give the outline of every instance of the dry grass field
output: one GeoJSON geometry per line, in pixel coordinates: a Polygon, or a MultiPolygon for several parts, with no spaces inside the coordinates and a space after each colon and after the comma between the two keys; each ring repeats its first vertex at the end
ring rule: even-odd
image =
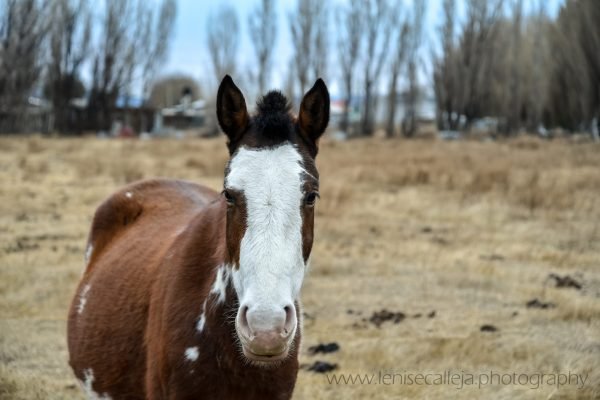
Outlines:
{"type": "MultiPolygon", "coordinates": [[[[301,362],[307,366],[320,359],[338,365],[330,375],[301,370],[294,395],[298,399],[600,399],[600,145],[520,138],[504,142],[446,142],[431,140],[360,140],[323,143],[317,162],[322,177],[311,269],[303,290],[304,334],[301,362]],[[543,384],[510,382],[460,387],[452,384],[418,385],[398,381],[407,373],[440,374],[446,372],[469,374],[530,374],[572,373],[587,376],[585,384],[543,384]],[[329,384],[332,374],[395,374],[394,383],[377,381],[368,384],[329,384]],[[334,353],[309,355],[308,346],[336,341],[341,349],[334,353]],[[371,315],[386,308],[398,322],[371,323],[371,315]],[[550,275],[573,278],[560,285],[550,275]]],[[[189,179],[220,189],[227,155],[223,138],[151,141],[31,138],[0,138],[0,399],[78,399],[83,398],[68,366],[65,334],[67,309],[82,270],[85,239],[96,205],[122,184],[147,177],[162,176],[189,179]]]]}

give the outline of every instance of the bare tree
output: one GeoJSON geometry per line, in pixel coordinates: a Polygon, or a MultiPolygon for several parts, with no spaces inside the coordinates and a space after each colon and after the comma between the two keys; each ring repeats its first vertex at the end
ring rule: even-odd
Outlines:
{"type": "Polygon", "coordinates": [[[132,1],[110,0],[106,2],[106,7],[101,24],[100,42],[95,50],[95,55],[93,61],[93,79],[88,108],[88,120],[92,123],[92,127],[106,130],[110,129],[112,110],[118,97],[124,86],[128,83],[127,78],[129,70],[134,67],[132,54],[136,45],[131,42],[129,35],[130,24],[133,12],[132,1]]]}
{"type": "Polygon", "coordinates": [[[582,22],[579,28],[578,42],[582,49],[584,56],[583,60],[586,65],[590,79],[590,88],[588,94],[589,98],[589,107],[587,111],[587,119],[584,123],[587,129],[591,129],[596,141],[600,141],[600,40],[600,24],[597,23],[600,19],[600,8],[597,2],[590,0],[583,0],[580,5],[580,18],[582,22]],[[595,120],[595,131],[592,126],[595,120]]]}
{"type": "Polygon", "coordinates": [[[523,91],[524,102],[527,106],[527,113],[525,122],[528,130],[533,132],[541,127],[544,110],[547,104],[548,90],[551,67],[551,60],[549,43],[550,23],[546,11],[547,2],[539,0],[535,14],[530,20],[526,27],[525,38],[530,38],[528,43],[529,51],[525,50],[524,53],[530,57],[523,67],[524,69],[524,77],[522,81],[527,85],[527,89],[523,91]]]}
{"type": "Polygon", "coordinates": [[[41,0],[3,0],[0,4],[0,130],[21,130],[27,117],[24,112],[27,105],[28,97],[37,82],[42,70],[43,50],[43,44],[48,28],[49,1],[41,0]]]}
{"type": "Polygon", "coordinates": [[[277,18],[274,0],[261,0],[260,5],[253,11],[248,20],[249,24],[250,36],[253,43],[258,65],[257,78],[259,95],[264,93],[267,89],[271,71],[273,51],[275,48],[277,28],[277,18]]]}
{"type": "Polygon", "coordinates": [[[456,43],[454,37],[454,30],[456,18],[455,1],[445,0],[444,5],[445,22],[440,30],[442,49],[442,55],[436,58],[434,65],[434,82],[438,108],[438,122],[452,129],[458,128],[460,120],[465,117],[468,126],[473,121],[500,108],[499,104],[504,104],[507,68],[505,60],[508,56],[506,35],[499,33],[508,31],[507,25],[502,18],[503,0],[467,0],[466,5],[466,16],[456,43]]]}
{"type": "Polygon", "coordinates": [[[504,0],[467,0],[463,26],[456,24],[454,0],[444,0],[445,21],[440,31],[442,52],[434,58],[434,86],[438,110],[438,123],[440,127],[458,128],[461,120],[465,118],[468,130],[470,122],[485,116],[496,117],[498,131],[508,133],[519,131],[524,128],[530,131],[538,130],[543,123],[549,126],[559,126],[571,131],[587,130],[596,135],[600,130],[600,32],[600,8],[594,0],[566,0],[560,9],[557,19],[552,21],[546,13],[546,2],[538,0],[536,8],[527,8],[522,0],[511,0],[508,7],[504,7],[504,0]],[[459,28],[459,34],[454,33],[455,26],[459,28]]]}
{"type": "Polygon", "coordinates": [[[349,114],[353,93],[353,85],[356,79],[356,69],[358,64],[361,47],[362,21],[362,0],[350,0],[348,4],[340,8],[337,13],[338,17],[337,21],[338,31],[338,53],[342,77],[345,99],[344,111],[341,122],[341,129],[345,132],[349,132],[349,114]]]}
{"type": "Polygon", "coordinates": [[[294,71],[296,71],[300,90],[302,94],[307,90],[307,86],[310,81],[326,73],[327,57],[327,22],[328,18],[327,7],[328,4],[326,0],[304,0],[298,2],[296,11],[289,16],[294,52],[293,59],[295,63],[294,71]]]}
{"type": "Polygon", "coordinates": [[[236,57],[239,40],[239,24],[238,17],[235,10],[231,7],[224,5],[219,8],[216,14],[209,16],[207,23],[207,41],[214,72],[217,83],[227,74],[234,75],[236,70],[236,57]]]}
{"type": "Polygon", "coordinates": [[[291,58],[288,63],[288,68],[286,72],[284,87],[284,91],[287,98],[293,101],[296,97],[296,78],[297,74],[296,70],[296,66],[293,58],[291,58]]]}
{"type": "Polygon", "coordinates": [[[551,45],[554,58],[554,66],[550,81],[549,107],[550,111],[549,122],[554,125],[559,125],[572,131],[581,130],[591,131],[597,137],[600,130],[600,62],[598,54],[600,54],[600,26],[595,18],[600,18],[600,8],[597,1],[583,0],[579,1],[567,0],[560,12],[552,33],[551,45]]]}
{"type": "Polygon", "coordinates": [[[386,129],[386,136],[389,138],[395,136],[396,124],[396,112],[399,95],[399,82],[400,74],[405,67],[408,47],[408,38],[410,31],[410,25],[408,19],[400,24],[400,27],[397,31],[395,37],[395,42],[394,57],[391,64],[390,75],[390,80],[388,97],[387,101],[388,105],[386,129]]]}
{"type": "Polygon", "coordinates": [[[493,44],[497,33],[498,22],[501,16],[503,0],[467,0],[467,15],[461,39],[461,67],[459,71],[459,78],[460,86],[463,90],[460,101],[462,114],[466,116],[468,126],[475,119],[485,115],[486,99],[490,98],[490,81],[491,70],[498,58],[493,44]]]}
{"type": "Polygon", "coordinates": [[[77,96],[82,95],[80,85],[80,67],[89,55],[92,24],[91,14],[87,0],[56,0],[52,6],[51,13],[52,25],[50,29],[50,55],[47,78],[46,92],[52,103],[54,119],[54,128],[62,132],[72,128],[69,123],[69,101],[77,96]]]}
{"type": "Polygon", "coordinates": [[[406,54],[407,58],[407,69],[408,87],[406,91],[405,112],[402,127],[403,134],[408,137],[412,137],[416,133],[417,127],[418,107],[422,94],[418,79],[418,68],[421,63],[420,49],[423,38],[423,29],[426,5],[424,0],[413,0],[413,9],[408,30],[406,42],[407,46],[406,54]]]}
{"type": "Polygon", "coordinates": [[[145,20],[140,20],[140,34],[143,38],[138,56],[143,84],[143,88],[142,92],[145,99],[149,94],[149,86],[156,74],[158,66],[166,61],[167,53],[173,33],[174,25],[177,12],[176,0],[164,0],[161,4],[157,15],[154,9],[149,6],[147,2],[140,2],[139,5],[144,7],[138,12],[138,16],[145,15],[145,20]]]}
{"type": "Polygon", "coordinates": [[[507,107],[507,124],[506,129],[508,133],[517,132],[520,128],[520,115],[522,106],[521,85],[521,70],[520,72],[522,41],[523,0],[514,0],[512,7],[512,24],[511,57],[509,63],[510,78],[509,85],[509,91],[506,97],[508,102],[507,107]]]}
{"type": "Polygon", "coordinates": [[[458,92],[457,82],[458,78],[458,59],[457,55],[458,51],[455,41],[456,11],[456,0],[444,0],[443,5],[443,22],[439,29],[439,33],[442,51],[441,55],[433,55],[434,71],[434,89],[436,100],[437,110],[436,112],[438,127],[454,130],[458,128],[459,117],[458,92]]]}
{"type": "Polygon", "coordinates": [[[140,0],[136,3],[131,0],[107,0],[105,11],[101,24],[100,42],[95,52],[93,63],[93,83],[88,107],[89,119],[95,122],[93,126],[108,130],[112,121],[112,110],[119,95],[129,94],[134,82],[140,83],[144,92],[147,92],[147,83],[151,78],[157,66],[164,60],[172,31],[176,10],[174,0],[163,0],[159,8],[160,12],[156,16],[146,1],[140,0]]]}
{"type": "Polygon", "coordinates": [[[363,74],[363,97],[362,134],[367,135],[372,135],[374,128],[374,109],[373,92],[380,78],[384,64],[388,55],[389,51],[390,38],[394,22],[390,15],[390,8],[386,0],[367,0],[362,4],[365,8],[363,14],[364,27],[362,60],[364,69],[363,74]]]}

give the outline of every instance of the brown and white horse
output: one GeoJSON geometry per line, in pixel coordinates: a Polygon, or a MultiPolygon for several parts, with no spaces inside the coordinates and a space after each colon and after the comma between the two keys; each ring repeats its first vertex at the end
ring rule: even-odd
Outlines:
{"type": "Polygon", "coordinates": [[[224,190],[221,194],[193,183],[173,180],[150,180],[132,184],[108,198],[96,211],[88,240],[87,266],[70,308],[68,324],[68,343],[71,367],[90,399],[287,399],[291,397],[297,376],[301,329],[299,296],[313,241],[314,208],[319,184],[315,162],[318,140],[329,122],[329,93],[320,78],[302,100],[298,117],[292,117],[287,99],[278,91],[269,92],[258,102],[256,115],[248,115],[243,95],[228,75],[220,85],[217,97],[217,113],[219,124],[227,136],[230,159],[225,170],[224,190]]]}

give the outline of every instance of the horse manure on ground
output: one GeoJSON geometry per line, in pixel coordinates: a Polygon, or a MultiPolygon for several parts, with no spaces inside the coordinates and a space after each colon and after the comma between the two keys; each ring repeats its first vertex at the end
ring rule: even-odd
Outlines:
{"type": "Polygon", "coordinates": [[[338,365],[323,361],[315,361],[314,363],[310,365],[307,369],[308,371],[312,371],[318,373],[324,373],[332,371],[338,368],[338,365]]]}
{"type": "MultiPolygon", "coordinates": [[[[369,322],[379,328],[385,322],[390,322],[397,324],[410,317],[415,319],[419,319],[425,316],[430,319],[436,317],[436,311],[433,310],[426,314],[421,312],[415,313],[411,315],[408,315],[400,311],[392,311],[385,309],[378,311],[374,311],[369,318],[362,317],[359,322],[353,323],[352,328],[366,328],[369,322]]],[[[356,315],[358,316],[362,314],[360,311],[348,310],[347,313],[351,315],[356,315]]]]}
{"type": "Polygon", "coordinates": [[[555,308],[556,304],[549,302],[542,302],[536,298],[527,302],[526,305],[527,308],[537,308],[544,309],[555,308]]]}
{"type": "Polygon", "coordinates": [[[406,315],[402,312],[393,312],[386,309],[383,309],[380,311],[373,312],[373,313],[369,319],[370,322],[379,328],[385,321],[390,321],[396,324],[400,322],[406,318],[406,315]]]}
{"type": "Polygon", "coordinates": [[[548,275],[548,279],[554,280],[556,288],[574,288],[579,291],[582,287],[582,284],[568,275],[562,276],[552,273],[548,275]]]}
{"type": "Polygon", "coordinates": [[[497,332],[498,330],[498,328],[496,326],[488,324],[485,324],[480,327],[480,331],[483,332],[497,332]]]}
{"type": "Polygon", "coordinates": [[[30,251],[39,249],[39,245],[36,243],[31,243],[27,241],[19,240],[17,240],[16,244],[11,246],[8,246],[4,248],[4,252],[8,254],[11,253],[16,253],[30,251]]]}
{"type": "Polygon", "coordinates": [[[321,344],[323,343],[313,346],[309,347],[308,351],[310,355],[314,355],[320,353],[330,353],[338,351],[340,347],[337,343],[333,342],[326,344],[321,344]]]}

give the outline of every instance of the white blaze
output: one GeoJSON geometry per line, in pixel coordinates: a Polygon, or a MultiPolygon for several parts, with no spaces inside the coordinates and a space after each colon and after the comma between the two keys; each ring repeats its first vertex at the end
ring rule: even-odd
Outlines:
{"type": "Polygon", "coordinates": [[[286,144],[274,148],[258,149],[239,148],[231,160],[225,184],[226,188],[239,191],[244,195],[247,209],[247,224],[245,233],[241,241],[239,267],[233,270],[232,280],[241,304],[246,304],[263,309],[279,309],[292,303],[298,298],[304,274],[305,268],[302,251],[302,225],[301,206],[303,198],[302,179],[305,171],[302,165],[302,157],[294,145],[286,144]]]}

